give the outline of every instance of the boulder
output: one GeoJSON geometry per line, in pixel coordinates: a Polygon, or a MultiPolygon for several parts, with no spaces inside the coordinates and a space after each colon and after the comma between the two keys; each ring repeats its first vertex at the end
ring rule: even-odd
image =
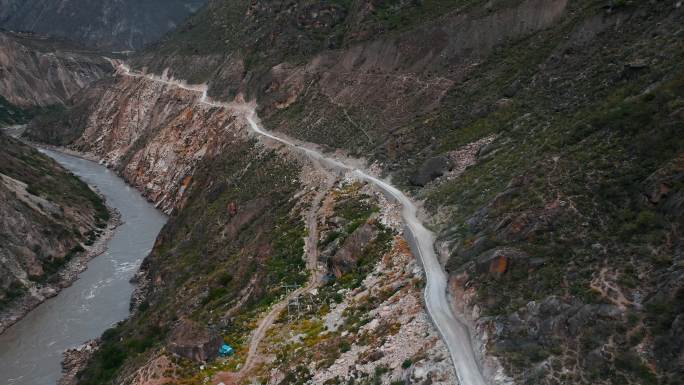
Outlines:
{"type": "Polygon", "coordinates": [[[501,147],[501,144],[496,142],[497,141],[493,141],[493,142],[486,144],[479,148],[478,152],[477,153],[477,157],[484,157],[492,153],[500,147],[501,147]]]}
{"type": "Polygon", "coordinates": [[[386,355],[380,350],[373,350],[366,356],[360,359],[360,363],[365,364],[369,363],[370,362],[375,362],[383,358],[386,355]]]}
{"type": "Polygon", "coordinates": [[[330,261],[332,271],[338,278],[345,274],[354,270],[360,257],[367,244],[377,237],[378,231],[376,226],[366,223],[355,230],[352,234],[347,237],[342,246],[333,256],[330,261]]]}
{"type": "Polygon", "coordinates": [[[78,381],[77,374],[85,368],[93,353],[98,349],[99,341],[97,340],[91,340],[80,346],[64,351],[62,355],[63,357],[62,364],[62,375],[57,384],[60,385],[75,385],[78,381]]]}
{"type": "Polygon", "coordinates": [[[169,351],[179,356],[184,357],[199,362],[205,362],[216,357],[223,341],[220,335],[207,327],[189,319],[182,319],[173,330],[168,345],[169,351]]]}
{"type": "Polygon", "coordinates": [[[531,258],[528,264],[530,268],[534,269],[539,268],[545,265],[546,261],[546,259],[544,258],[531,258]]]}
{"type": "Polygon", "coordinates": [[[457,253],[458,256],[465,260],[471,260],[476,257],[495,246],[495,242],[490,238],[486,236],[480,236],[471,243],[467,245],[461,246],[458,248],[457,253]]]}
{"type": "Polygon", "coordinates": [[[637,70],[644,69],[649,67],[648,61],[645,59],[641,58],[637,58],[625,64],[625,67],[630,69],[637,70]]]}
{"type": "Polygon", "coordinates": [[[414,174],[410,177],[410,181],[413,185],[420,186],[424,186],[431,181],[443,175],[452,168],[452,162],[447,156],[436,156],[426,160],[414,174]]]}
{"type": "Polygon", "coordinates": [[[511,98],[517,94],[520,90],[522,88],[522,84],[520,80],[521,79],[517,79],[507,87],[505,88],[503,92],[503,96],[507,98],[511,98]]]}
{"type": "Polygon", "coordinates": [[[496,277],[500,277],[508,271],[515,260],[525,260],[529,257],[525,252],[511,247],[496,247],[498,248],[491,249],[479,255],[476,262],[476,269],[478,273],[483,274],[487,273],[496,277]]]}
{"type": "Polygon", "coordinates": [[[228,212],[231,218],[238,214],[238,207],[236,202],[235,201],[231,201],[228,205],[228,212]]]}

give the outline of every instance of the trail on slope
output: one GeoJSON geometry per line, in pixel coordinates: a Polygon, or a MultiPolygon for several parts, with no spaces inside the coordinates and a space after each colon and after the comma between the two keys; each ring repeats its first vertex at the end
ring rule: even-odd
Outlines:
{"type": "Polygon", "coordinates": [[[319,189],[313,198],[306,216],[306,226],[309,232],[305,240],[306,265],[310,275],[308,283],[304,286],[290,293],[282,300],[272,307],[266,316],[261,320],[251,336],[245,363],[238,372],[225,372],[217,373],[213,379],[213,383],[228,382],[243,378],[261,361],[257,355],[259,346],[267,332],[281,313],[292,299],[317,287],[321,284],[325,273],[319,266],[318,261],[319,254],[318,243],[318,215],[322,201],[333,185],[335,178],[327,172],[327,180],[320,184],[319,189]]]}
{"type": "Polygon", "coordinates": [[[144,77],[150,80],[191,91],[201,93],[200,103],[213,107],[226,108],[243,114],[251,130],[255,133],[300,151],[312,159],[331,168],[347,172],[359,179],[371,183],[402,205],[402,215],[406,228],[406,232],[415,252],[422,264],[426,275],[426,285],[424,296],[427,312],[441,335],[449,351],[460,385],[487,385],[475,358],[468,329],[455,315],[449,303],[447,295],[447,276],[438,260],[434,248],[435,235],[427,229],[417,217],[418,210],[414,203],[396,187],[346,162],[327,156],[305,144],[268,132],[261,127],[255,111],[255,103],[223,103],[212,101],[207,97],[207,85],[190,85],[185,82],[170,78],[164,74],[162,76],[134,73],[126,65],[120,64],[118,73],[134,77],[144,77]]]}

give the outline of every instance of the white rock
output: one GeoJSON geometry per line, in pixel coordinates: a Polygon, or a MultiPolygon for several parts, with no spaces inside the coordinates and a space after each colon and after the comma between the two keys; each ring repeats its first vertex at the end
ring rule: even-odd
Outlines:
{"type": "Polygon", "coordinates": [[[480,315],[480,309],[478,305],[474,305],[472,311],[472,318],[475,319],[479,319],[480,315]]]}
{"type": "Polygon", "coordinates": [[[427,373],[425,369],[421,366],[419,366],[414,368],[413,375],[416,379],[423,379],[426,377],[427,373]]]}
{"type": "Polygon", "coordinates": [[[370,330],[374,330],[379,326],[379,322],[378,319],[373,319],[368,325],[368,329],[370,330]]]}

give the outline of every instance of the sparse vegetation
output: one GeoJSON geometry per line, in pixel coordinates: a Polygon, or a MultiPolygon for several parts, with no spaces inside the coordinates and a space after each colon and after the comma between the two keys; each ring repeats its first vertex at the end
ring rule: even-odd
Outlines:
{"type": "MultiPolygon", "coordinates": [[[[214,2],[157,46],[135,59],[136,65],[159,71],[171,66],[175,75],[196,83],[209,81],[212,96],[233,96],[239,91],[258,103],[266,127],[368,160],[425,203],[451,278],[473,297],[488,327],[489,347],[515,381],[523,383],[676,383],[676,341],[669,334],[681,310],[681,224],[684,85],[682,35],[671,2],[551,2],[531,13],[532,4],[506,0],[491,2],[457,1],[387,1],[359,11],[358,2],[291,2],[279,8],[261,2],[243,3],[214,2]],[[462,147],[493,134],[497,139],[477,152],[477,162],[421,188],[410,185],[408,176],[432,157],[446,157],[456,163],[462,147]]],[[[259,313],[284,294],[279,285],[304,283],[301,240],[305,234],[293,197],[298,188],[295,167],[278,160],[276,153],[252,151],[253,143],[241,143],[202,163],[189,192],[188,205],[171,220],[146,264],[158,283],[146,309],[122,327],[127,336],[137,324],[173,324],[179,312],[220,328],[226,338],[240,348],[259,313]],[[225,209],[231,201],[255,214],[243,223],[228,216],[225,209]],[[231,312],[244,288],[250,288],[249,300],[231,312]],[[231,280],[217,278],[228,270],[231,280]]],[[[378,227],[378,237],[367,245],[353,267],[320,289],[328,302],[314,301],[302,316],[311,321],[330,313],[333,303],[341,303],[349,291],[363,291],[362,284],[391,243],[392,233],[373,221],[374,208],[348,184],[337,198],[333,222],[318,245],[331,257],[356,230],[367,224],[378,227]]],[[[370,322],[369,312],[385,300],[381,294],[356,299],[343,313],[342,332],[325,333],[316,322],[293,324],[299,335],[277,344],[276,363],[293,362],[289,383],[304,381],[312,374],[307,362],[297,361],[292,351],[315,345],[326,348],[317,361],[325,367],[357,344],[371,345],[376,336],[350,337],[370,322]]],[[[383,338],[399,331],[397,324],[382,324],[383,338]]],[[[385,373],[376,373],[363,380],[372,382],[385,373]]],[[[133,148],[146,146],[145,136],[133,148]]],[[[415,279],[413,289],[425,284],[415,279]]]]}
{"type": "MultiPolygon", "coordinates": [[[[27,145],[0,133],[0,176],[7,180],[0,182],[0,211],[12,225],[6,231],[0,244],[0,254],[17,258],[16,263],[26,269],[26,278],[32,281],[26,285],[58,284],[62,278],[60,274],[67,263],[85,251],[81,244],[92,245],[101,232],[98,228],[105,227],[109,219],[109,211],[101,198],[79,179],[59,166],[56,162],[27,145]],[[30,255],[16,251],[23,247],[30,249],[30,255]],[[35,209],[25,203],[23,199],[33,200],[35,209]],[[27,188],[25,193],[15,187],[17,183],[27,188]],[[23,223],[30,223],[31,227],[22,226],[23,223]],[[34,197],[24,198],[28,193],[34,197]]],[[[0,309],[4,309],[8,304],[29,290],[12,271],[5,270],[0,280],[0,309]]]]}

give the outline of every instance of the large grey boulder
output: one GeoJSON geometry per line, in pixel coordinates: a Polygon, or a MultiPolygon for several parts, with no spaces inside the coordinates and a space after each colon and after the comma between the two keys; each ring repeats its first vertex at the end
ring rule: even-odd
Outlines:
{"type": "Polygon", "coordinates": [[[346,238],[343,244],[330,260],[331,270],[338,278],[347,273],[353,271],[356,267],[364,249],[371,241],[378,236],[377,226],[367,223],[358,228],[350,235],[346,238]]]}
{"type": "Polygon", "coordinates": [[[414,174],[410,177],[410,181],[413,185],[422,186],[443,175],[452,168],[452,162],[447,156],[436,156],[426,160],[414,174]]]}

